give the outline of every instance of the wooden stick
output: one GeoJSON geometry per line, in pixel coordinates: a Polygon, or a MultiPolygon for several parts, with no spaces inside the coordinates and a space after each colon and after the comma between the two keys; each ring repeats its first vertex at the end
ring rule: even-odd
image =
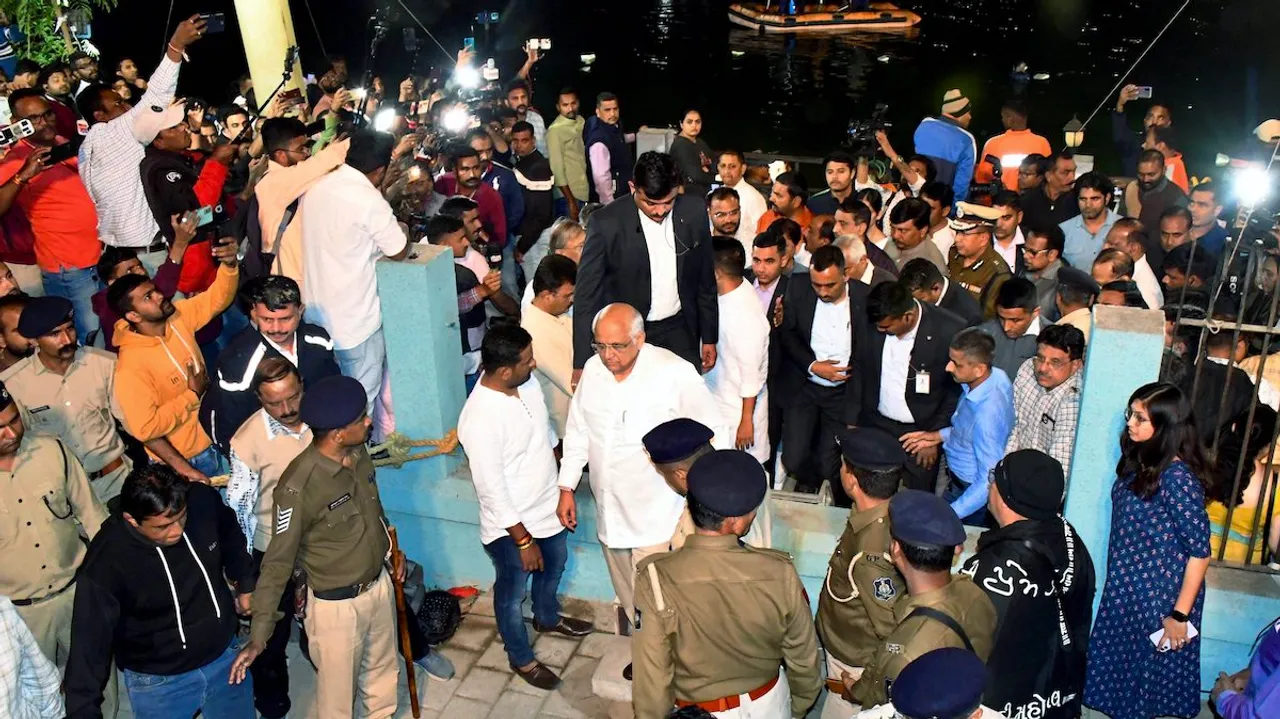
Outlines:
{"type": "Polygon", "coordinates": [[[395,592],[401,654],[405,662],[408,691],[410,696],[412,715],[415,719],[420,718],[420,707],[417,693],[415,669],[407,623],[410,619],[407,610],[403,581],[397,578],[400,574],[404,565],[405,557],[399,549],[396,528],[388,526],[391,548],[393,574],[392,578],[395,592]]]}

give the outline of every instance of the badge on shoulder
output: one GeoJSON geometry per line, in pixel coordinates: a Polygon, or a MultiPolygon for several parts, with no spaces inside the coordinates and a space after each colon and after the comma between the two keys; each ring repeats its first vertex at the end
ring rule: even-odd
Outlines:
{"type": "Polygon", "coordinates": [[[873,590],[874,596],[878,601],[886,602],[894,599],[897,595],[897,591],[892,582],[892,579],[888,577],[878,577],[873,582],[873,590]]]}

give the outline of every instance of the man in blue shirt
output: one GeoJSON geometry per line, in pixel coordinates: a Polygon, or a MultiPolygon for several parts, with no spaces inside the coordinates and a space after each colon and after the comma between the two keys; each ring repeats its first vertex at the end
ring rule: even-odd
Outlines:
{"type": "Polygon", "coordinates": [[[943,497],[966,525],[986,526],[989,477],[991,471],[1002,458],[1015,421],[1012,384],[1004,371],[992,366],[995,350],[994,338],[978,328],[968,328],[956,334],[950,344],[947,370],[962,387],[962,395],[949,426],[934,432],[913,432],[903,436],[904,448],[910,453],[920,446],[941,444],[947,460],[949,483],[943,497]]]}
{"type": "Polygon", "coordinates": [[[1064,257],[1072,267],[1088,271],[1098,253],[1103,249],[1106,237],[1111,227],[1120,217],[1107,207],[1112,195],[1112,185],[1109,179],[1100,173],[1091,172],[1083,174],[1075,181],[1075,189],[1081,214],[1060,224],[1065,236],[1064,257]]]}
{"type": "Polygon", "coordinates": [[[967,200],[976,164],[977,147],[974,137],[967,129],[971,120],[971,104],[959,89],[952,89],[945,93],[940,117],[926,117],[917,128],[914,134],[914,144],[916,153],[932,158],[936,166],[936,180],[952,186],[956,202],[967,200]]]}
{"type": "Polygon", "coordinates": [[[1217,186],[1211,181],[1206,181],[1192,188],[1188,205],[1192,220],[1190,234],[1191,239],[1198,242],[1202,248],[1220,257],[1224,255],[1223,251],[1230,237],[1229,233],[1218,221],[1223,209],[1217,186]]]}

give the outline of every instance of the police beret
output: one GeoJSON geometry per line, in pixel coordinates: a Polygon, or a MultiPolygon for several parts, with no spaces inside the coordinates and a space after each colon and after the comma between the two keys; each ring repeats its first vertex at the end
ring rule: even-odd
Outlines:
{"type": "Polygon", "coordinates": [[[711,442],[714,432],[703,424],[688,418],[677,418],[658,425],[643,436],[642,441],[645,448],[654,464],[666,464],[685,460],[701,447],[711,442]]]}
{"type": "Polygon", "coordinates": [[[930,651],[915,659],[902,669],[890,688],[890,698],[897,713],[906,719],[967,719],[981,704],[986,681],[986,669],[981,659],[973,652],[961,648],[949,647],[930,651]]]}
{"type": "Polygon", "coordinates": [[[887,471],[902,467],[907,461],[907,454],[896,437],[883,429],[870,427],[858,427],[838,432],[837,439],[843,456],[850,466],[873,471],[887,471]]]}
{"type": "Polygon", "coordinates": [[[1059,269],[1057,278],[1059,285],[1065,285],[1077,289],[1086,291],[1095,295],[1100,293],[1100,287],[1090,274],[1074,267],[1064,266],[1059,269]]]}
{"type": "Polygon", "coordinates": [[[356,379],[341,375],[325,377],[306,389],[300,406],[300,419],[314,430],[324,430],[341,428],[355,421],[366,411],[366,396],[363,386],[356,379]]]}
{"type": "Polygon", "coordinates": [[[767,488],[767,478],[762,465],[749,454],[738,450],[719,450],[700,457],[688,471],[688,495],[708,509],[725,517],[737,517],[746,515],[757,508],[764,499],[767,488]]]}
{"type": "Polygon", "coordinates": [[[956,205],[956,218],[949,220],[949,227],[956,232],[961,233],[980,227],[993,228],[1002,214],[1002,211],[994,207],[990,207],[961,201],[956,205]]]}
{"type": "Polygon", "coordinates": [[[917,490],[900,490],[890,501],[889,511],[891,534],[894,538],[913,545],[956,546],[963,544],[966,536],[964,528],[959,518],[946,501],[929,492],[917,490]]]}
{"type": "Polygon", "coordinates": [[[60,325],[72,319],[73,305],[70,300],[55,296],[43,296],[30,299],[20,315],[17,328],[18,333],[30,339],[34,339],[49,333],[60,325]]]}
{"type": "Polygon", "coordinates": [[[1013,452],[1001,460],[994,469],[994,480],[1001,497],[1010,509],[1027,518],[1041,520],[1054,518],[1059,514],[1065,493],[1065,483],[1062,466],[1057,460],[1038,450],[1025,449],[1013,452]]]}

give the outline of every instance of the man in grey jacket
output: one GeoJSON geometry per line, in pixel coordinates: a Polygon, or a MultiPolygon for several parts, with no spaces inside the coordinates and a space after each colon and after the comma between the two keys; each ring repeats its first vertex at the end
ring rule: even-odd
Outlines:
{"type": "Polygon", "coordinates": [[[1004,370],[1007,375],[1015,377],[1022,363],[1035,354],[1041,324],[1039,299],[1035,283],[1025,278],[1011,278],[1002,285],[997,294],[996,303],[996,317],[981,324],[979,328],[995,339],[994,367],[1004,370]]]}

